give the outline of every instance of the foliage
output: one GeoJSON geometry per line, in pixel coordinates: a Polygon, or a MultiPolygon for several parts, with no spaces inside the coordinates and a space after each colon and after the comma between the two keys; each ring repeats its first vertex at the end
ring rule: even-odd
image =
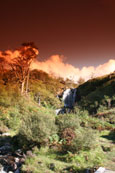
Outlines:
{"type": "Polygon", "coordinates": [[[55,121],[54,116],[53,118],[51,114],[51,116],[46,114],[44,115],[43,113],[37,112],[31,111],[33,112],[31,112],[23,117],[23,119],[19,132],[20,139],[22,139],[22,145],[27,143],[28,146],[28,143],[33,145],[34,146],[35,144],[42,145],[47,145],[49,142],[49,137],[57,132],[56,131],[55,121]]]}
{"type": "Polygon", "coordinates": [[[106,115],[106,112],[104,112],[103,115],[105,115],[105,116],[102,116],[102,114],[97,114],[95,116],[93,115],[89,115],[87,111],[82,111],[79,109],[77,107],[75,111],[77,112],[77,113],[79,117],[80,121],[80,126],[88,128],[96,129],[100,131],[107,129],[110,130],[108,129],[112,129],[114,128],[114,124],[113,124],[110,122],[115,120],[113,118],[111,121],[111,119],[113,116],[114,115],[110,113],[106,115]]]}
{"type": "Polygon", "coordinates": [[[38,50],[34,44],[35,43],[29,42],[31,43],[23,43],[21,47],[17,50],[17,56],[15,58],[11,59],[9,64],[12,70],[13,71],[17,81],[21,84],[21,94],[24,94],[25,90],[26,92],[28,91],[28,87],[29,77],[30,66],[33,60],[35,59],[39,52],[38,51],[38,50]]]}
{"type": "Polygon", "coordinates": [[[31,80],[30,91],[30,93],[35,101],[40,105],[44,106],[45,107],[50,107],[55,108],[61,106],[61,104],[58,98],[56,98],[56,96],[51,92],[51,88],[49,86],[49,90],[44,83],[41,81],[35,81],[31,80]]]}
{"type": "Polygon", "coordinates": [[[115,103],[114,99],[115,93],[115,75],[114,73],[112,74],[101,77],[93,79],[90,80],[79,86],[78,89],[80,93],[81,97],[81,102],[80,100],[79,104],[83,109],[87,109],[90,113],[96,113],[100,106],[101,105],[102,105],[107,108],[113,107],[115,103]]]}
{"type": "Polygon", "coordinates": [[[96,138],[94,132],[90,129],[76,129],[75,133],[74,130],[71,135],[69,133],[65,135],[67,136],[61,139],[65,140],[64,141],[62,147],[62,151],[67,152],[69,151],[73,153],[76,153],[80,151],[88,151],[92,149],[95,149],[96,143],[96,138]]]}
{"type": "Polygon", "coordinates": [[[7,132],[8,132],[8,130],[7,126],[6,126],[2,123],[4,122],[0,120],[0,134],[7,132]]]}
{"type": "Polygon", "coordinates": [[[96,141],[95,142],[95,137],[92,130],[88,128],[83,130],[84,129],[80,127],[81,120],[80,119],[81,112],[77,113],[79,114],[67,114],[61,115],[56,118],[56,123],[59,129],[58,133],[59,133],[60,138],[63,142],[62,143],[62,151],[66,152],[69,151],[74,152],[72,153],[77,152],[81,150],[88,150],[92,149],[89,147],[93,147],[93,146],[96,141]]]}
{"type": "Polygon", "coordinates": [[[58,115],[60,116],[56,117],[56,125],[57,125],[59,129],[59,133],[63,132],[64,129],[69,128],[73,129],[74,130],[78,128],[79,128],[79,120],[78,116],[77,116],[74,114],[64,114],[62,115],[58,115]]]}
{"type": "Polygon", "coordinates": [[[75,168],[77,171],[80,167],[80,169],[82,168],[86,169],[84,168],[89,168],[89,169],[91,168],[98,167],[102,165],[102,160],[104,159],[104,155],[101,149],[101,148],[98,147],[97,149],[88,151],[82,151],[76,154],[74,154],[70,152],[67,153],[65,157],[66,161],[68,162],[72,162],[77,164],[75,168]]]}

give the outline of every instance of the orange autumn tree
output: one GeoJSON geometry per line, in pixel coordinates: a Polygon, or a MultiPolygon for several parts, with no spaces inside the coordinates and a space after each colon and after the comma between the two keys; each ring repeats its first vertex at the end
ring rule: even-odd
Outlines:
{"type": "Polygon", "coordinates": [[[32,63],[35,58],[36,60],[36,58],[38,54],[39,53],[37,47],[33,44],[35,43],[31,42],[29,43],[23,43],[21,47],[18,49],[19,55],[11,61],[10,65],[14,73],[16,78],[19,82],[21,85],[21,94],[27,93],[28,91],[29,75],[31,63],[32,63]]]}
{"type": "Polygon", "coordinates": [[[7,54],[3,53],[2,54],[0,57],[0,79],[4,80],[2,79],[6,77],[4,76],[7,71],[8,67],[9,66],[7,61],[6,60],[4,56],[7,54]]]}
{"type": "Polygon", "coordinates": [[[0,75],[2,75],[4,71],[5,59],[2,57],[0,57],[0,75]]]}

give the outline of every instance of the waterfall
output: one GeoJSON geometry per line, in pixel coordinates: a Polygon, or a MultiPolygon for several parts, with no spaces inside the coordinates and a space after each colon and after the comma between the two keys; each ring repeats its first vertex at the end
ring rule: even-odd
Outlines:
{"type": "Polygon", "coordinates": [[[56,112],[57,116],[59,114],[62,114],[68,112],[69,113],[74,107],[76,99],[77,89],[76,88],[74,89],[69,89],[71,88],[67,89],[63,92],[62,96],[62,100],[64,103],[64,107],[60,109],[57,109],[56,112]],[[67,108],[68,111],[66,111],[67,108]]]}

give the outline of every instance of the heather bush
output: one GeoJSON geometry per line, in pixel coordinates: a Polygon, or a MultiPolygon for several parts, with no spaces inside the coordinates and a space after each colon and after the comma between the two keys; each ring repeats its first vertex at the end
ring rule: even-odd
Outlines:
{"type": "MultiPolygon", "coordinates": [[[[72,131],[72,128],[70,131],[70,128],[68,134],[67,131],[65,136],[63,134],[62,136],[63,141],[64,141],[62,146],[62,150],[65,152],[71,151],[70,152],[74,153],[82,151],[88,151],[92,149],[93,148],[95,148],[96,144],[96,138],[93,131],[90,129],[86,129],[79,128],[79,129],[74,130],[76,131],[72,131]]],[[[62,135],[63,133],[64,133],[63,131],[62,135]]]]}
{"type": "Polygon", "coordinates": [[[80,125],[82,121],[80,118],[83,116],[86,117],[88,117],[88,115],[87,111],[80,111],[78,108],[77,114],[67,114],[59,115],[56,119],[56,123],[58,127],[58,132],[60,139],[62,142],[62,151],[64,152],[71,151],[73,153],[78,152],[82,150],[89,150],[93,147],[95,146],[96,140],[93,130],[88,127],[86,128],[82,128],[80,125]]]}

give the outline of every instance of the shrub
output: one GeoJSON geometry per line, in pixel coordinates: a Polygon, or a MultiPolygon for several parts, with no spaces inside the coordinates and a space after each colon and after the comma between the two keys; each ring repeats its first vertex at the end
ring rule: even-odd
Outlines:
{"type": "Polygon", "coordinates": [[[76,135],[73,129],[69,128],[65,128],[61,135],[61,138],[65,140],[63,141],[67,144],[65,145],[71,145],[72,142],[76,136],[76,135]]]}
{"type": "Polygon", "coordinates": [[[94,148],[96,140],[93,130],[88,128],[84,128],[80,127],[80,124],[82,120],[78,119],[84,115],[84,117],[88,117],[88,113],[84,111],[79,111],[78,109],[78,114],[67,114],[59,115],[56,119],[56,124],[57,124],[59,129],[58,133],[62,142],[62,151],[66,152],[71,151],[73,153],[78,152],[82,150],[90,150],[93,146],[94,148]]]}
{"type": "Polygon", "coordinates": [[[9,128],[15,130],[15,131],[19,130],[20,125],[21,121],[21,116],[18,109],[14,107],[10,107],[8,110],[9,119],[7,119],[6,124],[9,128]]]}
{"type": "Polygon", "coordinates": [[[69,130],[69,131],[68,135],[66,132],[66,138],[64,135],[64,141],[62,146],[62,150],[65,152],[71,151],[69,152],[75,153],[81,151],[88,151],[92,149],[93,148],[95,148],[96,144],[96,140],[95,136],[92,131],[91,129],[83,130],[85,129],[77,129],[76,131],[69,130]],[[70,132],[71,131],[71,135],[70,132]]]}
{"type": "Polygon", "coordinates": [[[79,128],[79,119],[77,115],[73,114],[62,114],[64,115],[59,115],[56,119],[56,125],[57,125],[59,129],[59,133],[61,134],[64,129],[69,128],[74,129],[72,130],[79,128]]]}
{"type": "Polygon", "coordinates": [[[45,145],[49,143],[49,137],[54,134],[56,133],[56,129],[55,120],[51,115],[44,114],[40,112],[32,112],[30,113],[24,117],[23,116],[23,121],[20,128],[19,133],[19,138],[21,141],[20,145],[21,144],[23,147],[24,145],[26,146],[30,144],[30,145],[34,145],[38,144],[41,145],[45,145]]]}
{"type": "Polygon", "coordinates": [[[15,107],[11,107],[11,106],[7,108],[1,107],[0,108],[1,108],[0,115],[0,119],[4,124],[6,126],[11,129],[16,130],[14,131],[18,131],[21,121],[21,116],[18,109],[15,107]]]}

